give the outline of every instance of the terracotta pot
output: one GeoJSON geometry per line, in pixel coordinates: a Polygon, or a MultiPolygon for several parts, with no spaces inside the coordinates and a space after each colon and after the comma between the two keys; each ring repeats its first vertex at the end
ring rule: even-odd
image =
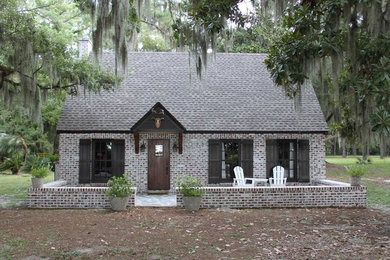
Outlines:
{"type": "Polygon", "coordinates": [[[183,196],[183,202],[185,209],[191,211],[195,211],[199,210],[201,202],[202,197],[189,197],[183,196]]]}
{"type": "Polygon", "coordinates": [[[110,197],[110,201],[112,210],[117,211],[121,211],[125,210],[129,200],[129,196],[125,197],[110,197]]]}
{"type": "Polygon", "coordinates": [[[350,185],[353,186],[360,186],[361,177],[357,177],[351,176],[350,179],[350,185]]]}
{"type": "Polygon", "coordinates": [[[44,179],[42,178],[32,178],[32,187],[35,189],[42,188],[43,186],[44,179]]]}

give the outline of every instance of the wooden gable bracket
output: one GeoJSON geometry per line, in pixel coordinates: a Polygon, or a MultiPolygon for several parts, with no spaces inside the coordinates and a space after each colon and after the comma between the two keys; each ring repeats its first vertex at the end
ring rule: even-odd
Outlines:
{"type": "Polygon", "coordinates": [[[135,152],[137,154],[139,154],[139,132],[135,132],[134,135],[135,152]]]}
{"type": "Polygon", "coordinates": [[[179,153],[180,154],[184,153],[183,152],[183,133],[179,133],[178,147],[179,153]]]}

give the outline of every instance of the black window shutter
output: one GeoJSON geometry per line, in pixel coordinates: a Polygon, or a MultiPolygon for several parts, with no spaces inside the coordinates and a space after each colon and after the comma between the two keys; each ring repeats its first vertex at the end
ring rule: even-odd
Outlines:
{"type": "Polygon", "coordinates": [[[253,177],[253,140],[243,140],[241,141],[240,160],[240,164],[243,169],[244,173],[244,176],[249,178],[253,177]]]}
{"type": "Polygon", "coordinates": [[[310,168],[309,161],[310,163],[309,156],[309,140],[298,140],[297,157],[297,161],[298,181],[301,182],[309,182],[310,180],[310,168]]]}
{"type": "Polygon", "coordinates": [[[112,171],[113,175],[118,177],[123,175],[124,173],[125,152],[125,144],[124,140],[115,140],[113,141],[112,154],[112,171]]]}
{"type": "Polygon", "coordinates": [[[87,139],[82,139],[80,140],[79,161],[79,183],[90,183],[91,165],[91,140],[87,139]]]}
{"type": "Polygon", "coordinates": [[[266,140],[266,178],[268,178],[272,176],[272,171],[273,167],[277,166],[278,164],[279,157],[278,152],[278,143],[276,139],[269,139],[271,140],[266,140]]]}
{"type": "Polygon", "coordinates": [[[220,180],[222,168],[222,145],[220,140],[209,140],[209,183],[218,183],[220,180]]]}

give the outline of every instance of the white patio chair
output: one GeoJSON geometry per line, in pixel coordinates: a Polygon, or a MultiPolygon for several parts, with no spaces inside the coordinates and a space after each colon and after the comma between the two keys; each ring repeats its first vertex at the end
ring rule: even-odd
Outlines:
{"type": "Polygon", "coordinates": [[[235,177],[233,180],[233,186],[241,186],[241,187],[245,186],[249,187],[253,187],[255,186],[255,182],[254,182],[253,178],[246,178],[244,177],[244,173],[242,167],[238,166],[237,166],[233,169],[234,171],[235,177]],[[250,183],[247,183],[247,181],[250,181],[250,183]]]}
{"type": "Polygon", "coordinates": [[[270,186],[274,186],[272,187],[279,186],[286,186],[286,182],[287,178],[285,177],[284,176],[284,168],[281,166],[275,166],[273,169],[273,177],[269,178],[269,180],[270,186]]]}

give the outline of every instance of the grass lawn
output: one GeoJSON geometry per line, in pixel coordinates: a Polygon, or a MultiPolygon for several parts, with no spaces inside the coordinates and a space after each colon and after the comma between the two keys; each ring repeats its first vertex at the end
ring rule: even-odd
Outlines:
{"type": "MultiPolygon", "coordinates": [[[[367,171],[366,175],[362,177],[362,185],[367,186],[367,197],[369,205],[380,206],[384,206],[390,208],[390,183],[384,181],[386,180],[390,180],[390,158],[380,159],[379,156],[372,156],[368,158],[370,158],[372,163],[365,166],[367,171]]],[[[326,159],[328,163],[337,165],[342,167],[327,167],[327,178],[340,181],[349,182],[349,177],[346,170],[344,166],[348,166],[356,164],[357,158],[359,156],[350,156],[346,158],[342,158],[341,156],[327,156],[326,159]]]]}
{"type": "MultiPolygon", "coordinates": [[[[0,173],[0,198],[2,198],[0,201],[0,208],[7,206],[12,206],[16,205],[19,201],[27,198],[27,189],[32,186],[31,179],[31,175],[27,173],[20,173],[17,175],[13,175],[7,172],[0,173]]],[[[52,173],[44,179],[45,183],[49,182],[54,180],[54,173],[52,173]]]]}

